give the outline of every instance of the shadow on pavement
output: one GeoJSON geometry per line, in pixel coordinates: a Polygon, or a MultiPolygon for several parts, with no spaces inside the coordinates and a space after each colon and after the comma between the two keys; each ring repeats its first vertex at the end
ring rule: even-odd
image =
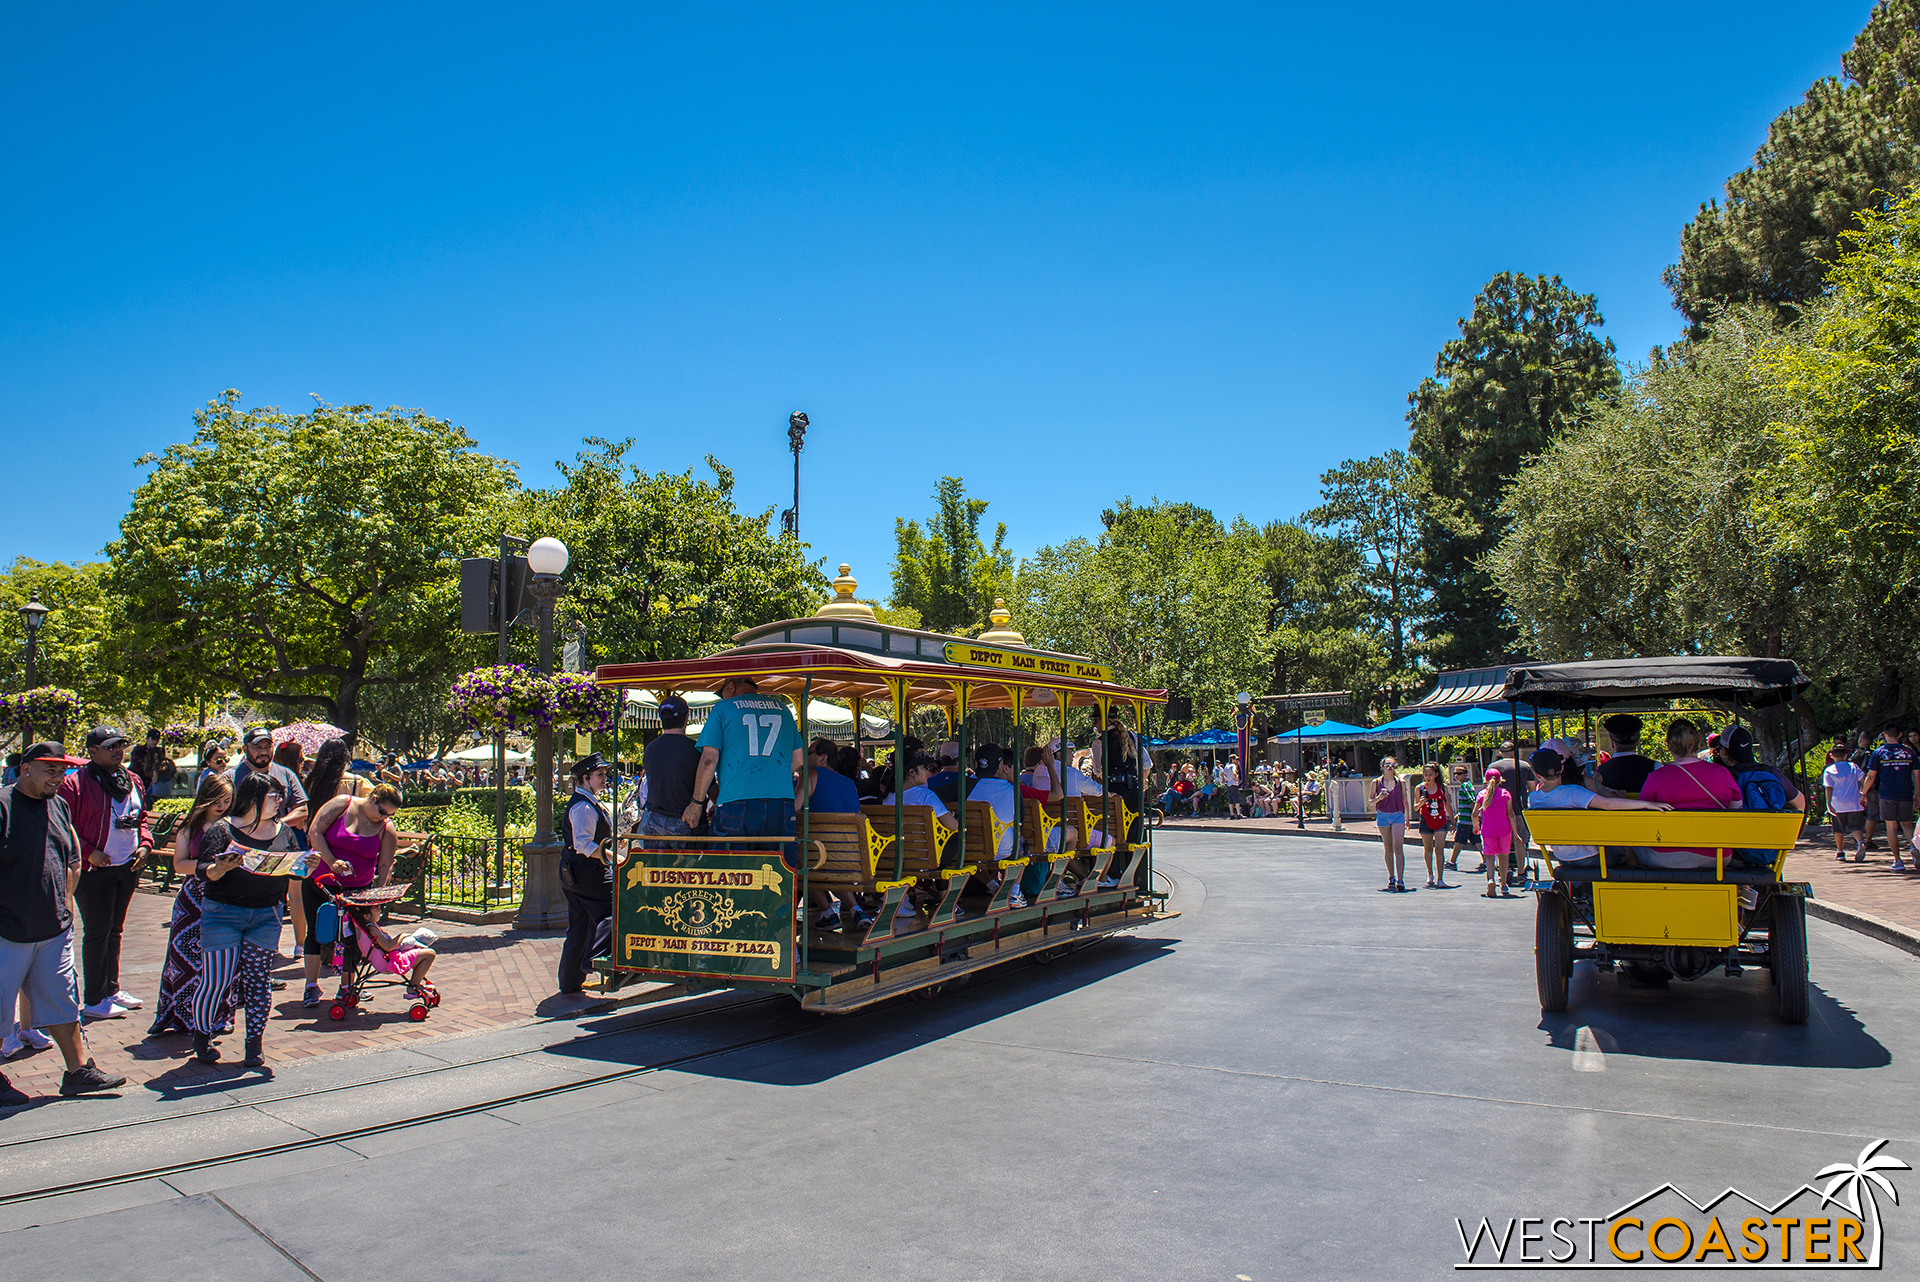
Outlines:
{"type": "Polygon", "coordinates": [[[742,1001],[740,992],[730,992],[731,1003],[711,1007],[703,1018],[623,1028],[618,1018],[583,1025],[583,1031],[616,1033],[549,1048],[549,1052],[613,1064],[661,1063],[690,1055],[709,1054],[713,1057],[672,1065],[674,1071],[715,1078],[778,1085],[814,1085],[1169,956],[1177,939],[1108,937],[1049,963],[1015,962],[1005,968],[960,977],[931,997],[904,996],[842,1016],[804,1011],[784,995],[776,1001],[742,1001]],[[801,1036],[761,1046],[738,1045],[784,1034],[801,1036]]]}
{"type": "Polygon", "coordinates": [[[1626,987],[1584,963],[1576,968],[1567,1012],[1543,1016],[1539,1025],[1556,1049],[1574,1050],[1579,1028],[1588,1026],[1602,1051],[1662,1059],[1800,1067],[1868,1069],[1890,1065],[1892,1053],[1866,1029],[1852,1010],[1833,999],[1816,984],[1811,986],[1811,1013],[1805,1026],[1783,1025],[1772,1012],[1772,988],[1765,970],[1751,969],[1736,979],[1720,976],[1691,982],[1672,980],[1667,989],[1626,987]]]}

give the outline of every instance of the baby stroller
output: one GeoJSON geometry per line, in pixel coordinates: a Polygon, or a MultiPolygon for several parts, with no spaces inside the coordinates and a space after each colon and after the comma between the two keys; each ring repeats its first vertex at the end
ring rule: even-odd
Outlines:
{"type": "Polygon", "coordinates": [[[341,975],[341,987],[328,1013],[335,1022],[346,1019],[350,1011],[360,1008],[368,988],[400,985],[411,999],[408,1015],[415,1022],[424,1021],[441,1000],[437,989],[423,978],[416,987],[404,974],[394,974],[382,969],[361,945],[361,937],[373,938],[380,909],[404,897],[410,888],[410,882],[355,891],[343,891],[329,874],[322,874],[313,879],[329,902],[321,908],[332,907],[337,915],[333,922],[319,921],[322,942],[326,942],[330,925],[334,947],[333,963],[341,975]]]}

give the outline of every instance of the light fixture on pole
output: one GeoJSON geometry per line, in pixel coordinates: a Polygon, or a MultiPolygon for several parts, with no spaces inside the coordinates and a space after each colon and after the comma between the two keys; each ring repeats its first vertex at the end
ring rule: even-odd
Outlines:
{"type": "MultiPolygon", "coordinates": [[[[550,725],[540,725],[535,734],[535,835],[522,846],[526,869],[526,884],[515,926],[521,929],[543,929],[565,924],[568,915],[559,881],[559,861],[565,849],[552,827],[553,779],[553,732],[550,725]]],[[[552,536],[533,540],[526,553],[538,626],[538,671],[549,675],[553,665],[553,610],[562,591],[559,579],[570,561],[567,547],[552,536]]]]}
{"type": "Polygon", "coordinates": [[[781,515],[783,532],[798,538],[799,502],[799,457],[804,447],[805,434],[809,424],[809,418],[804,412],[796,411],[789,415],[788,433],[790,448],[794,457],[794,495],[793,506],[781,515]]]}
{"type": "MultiPolygon", "coordinates": [[[[37,636],[46,617],[50,612],[49,608],[34,599],[18,608],[27,636],[25,688],[31,690],[37,687],[37,636]]],[[[23,722],[22,729],[23,736],[22,743],[23,748],[32,741],[32,728],[30,722],[23,722]]]]}
{"type": "Polygon", "coordinates": [[[1236,786],[1245,789],[1252,787],[1248,772],[1248,756],[1250,729],[1252,721],[1251,693],[1243,691],[1237,694],[1234,720],[1237,733],[1237,775],[1236,786]]]}

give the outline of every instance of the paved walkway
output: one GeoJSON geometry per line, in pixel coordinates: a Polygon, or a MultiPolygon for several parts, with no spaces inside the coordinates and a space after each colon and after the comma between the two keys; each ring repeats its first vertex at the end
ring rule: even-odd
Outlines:
{"type": "MultiPolygon", "coordinates": [[[[308,1010],[300,1005],[302,974],[297,956],[273,970],[289,986],[275,993],[275,1014],[268,1026],[264,1045],[270,1066],[393,1047],[529,1022],[546,1015],[580,1010],[581,1001],[553,996],[562,932],[523,933],[507,925],[466,925],[435,920],[425,923],[440,936],[432,977],[442,994],[442,1003],[425,1022],[411,1022],[399,988],[376,989],[363,1010],[338,1023],[329,1018],[327,1004],[308,1010]]],[[[174,1092],[208,1076],[231,1076],[232,1064],[209,1067],[192,1060],[190,1038],[181,1034],[147,1037],[167,941],[173,896],[141,893],[132,900],[124,932],[121,971],[122,989],[146,1002],[145,1008],[118,1020],[87,1021],[85,1036],[100,1066],[156,1093],[174,1092]]],[[[56,1094],[64,1065],[57,1048],[23,1055],[0,1066],[17,1087],[34,1095],[56,1094]]],[[[237,1061],[242,1053],[243,1029],[221,1041],[224,1061],[237,1061]]],[[[283,956],[296,951],[290,926],[280,939],[283,956]]],[[[322,985],[330,999],[338,981],[330,977],[322,985]]]]}

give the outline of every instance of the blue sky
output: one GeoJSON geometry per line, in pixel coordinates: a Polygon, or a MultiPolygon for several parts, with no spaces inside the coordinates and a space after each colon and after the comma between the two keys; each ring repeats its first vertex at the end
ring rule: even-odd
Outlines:
{"type": "Polygon", "coordinates": [[[649,468],[695,468],[709,451],[736,470],[743,507],[789,502],[788,411],[812,416],[802,482],[802,532],[829,565],[851,559],[866,592],[884,593],[895,515],[922,516],[939,475],[960,474],[1021,551],[1096,529],[1099,510],[1122,495],[1188,500],[1264,522],[1311,506],[1323,468],[1403,443],[1405,401],[1483,282],[1500,269],[1555,273],[1598,298],[1620,352],[1635,358],[1679,329],[1660,276],[1692,211],[1752,156],[1771,118],[1837,65],[1871,3],[1684,3],[1307,6],[583,6],[13,6],[0,18],[7,267],[0,290],[0,431],[16,473],[0,558],[87,559],[114,535],[142,454],[188,436],[192,409],[231,386],[252,404],[397,403],[453,419],[542,485],[585,436],[634,437],[649,468]]]}

